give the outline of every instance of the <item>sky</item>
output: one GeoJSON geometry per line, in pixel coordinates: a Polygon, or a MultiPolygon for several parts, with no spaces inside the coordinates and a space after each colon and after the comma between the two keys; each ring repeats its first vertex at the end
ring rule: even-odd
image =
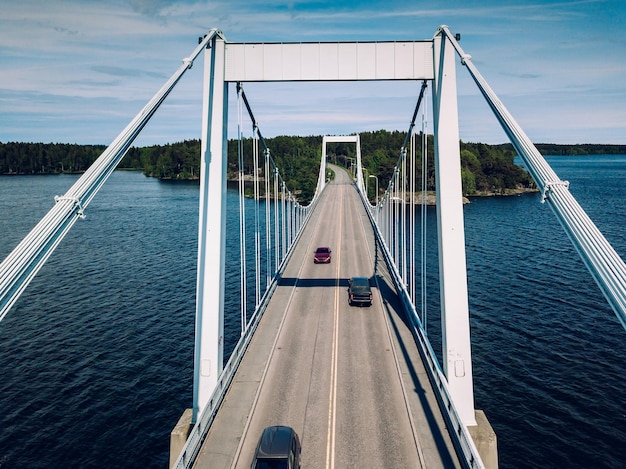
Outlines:
{"type": "MultiPolygon", "coordinates": [[[[309,0],[305,1],[251,0],[0,0],[0,142],[47,142],[109,145],[198,45],[198,37],[217,27],[230,42],[410,41],[431,39],[440,25],[446,24],[453,33],[461,33],[461,47],[533,142],[570,144],[583,143],[626,144],[626,7],[621,0],[438,0],[426,1],[374,0],[309,0]]],[[[381,129],[407,131],[422,83],[406,82],[247,83],[243,85],[263,135],[344,135],[381,129]]],[[[134,144],[138,146],[169,143],[200,138],[203,67],[200,55],[134,144]]],[[[463,66],[456,60],[460,137],[465,142],[503,143],[508,140],[463,66]]],[[[229,139],[237,136],[238,118],[236,92],[231,84],[229,103],[229,139]]],[[[432,134],[432,111],[428,106],[419,121],[432,134]]],[[[244,136],[251,134],[249,122],[241,121],[244,136]]]]}

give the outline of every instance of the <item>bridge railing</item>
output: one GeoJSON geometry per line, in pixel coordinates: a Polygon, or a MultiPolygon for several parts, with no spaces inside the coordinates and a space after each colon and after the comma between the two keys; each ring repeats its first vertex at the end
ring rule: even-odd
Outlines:
{"type": "MultiPolygon", "coordinates": [[[[254,239],[257,270],[254,275],[257,276],[255,297],[261,299],[256,302],[254,311],[249,320],[243,319],[241,336],[219,376],[215,387],[207,403],[199,415],[173,468],[187,468],[193,465],[231,383],[245,355],[246,351],[297,243],[305,228],[325,186],[319,186],[309,205],[300,205],[294,195],[286,189],[286,184],[275,163],[270,156],[270,151],[260,131],[242,87],[239,83],[237,89],[242,102],[245,106],[251,119],[254,136],[253,150],[255,163],[252,171],[257,186],[258,166],[258,143],[262,144],[265,157],[264,171],[266,186],[265,193],[267,210],[266,221],[268,228],[266,253],[259,248],[258,226],[255,227],[254,239]],[[266,287],[261,296],[259,277],[261,255],[265,255],[269,263],[272,257],[276,265],[276,270],[267,268],[268,280],[266,287]],[[272,218],[269,212],[271,184],[268,182],[271,176],[274,180],[274,202],[275,213],[273,217],[273,223],[275,230],[273,247],[270,246],[270,231],[269,226],[272,218]]],[[[242,239],[241,262],[245,266],[247,252],[245,245],[246,229],[243,225],[239,234],[242,239]]],[[[243,201],[244,195],[242,184],[243,180],[242,156],[240,153],[240,200],[243,201]]],[[[242,283],[242,311],[246,311],[247,291],[242,283]]],[[[261,201],[261,197],[257,187],[253,190],[255,202],[261,201]]],[[[244,224],[245,215],[240,207],[240,221],[244,224]]],[[[241,275],[243,280],[246,276],[246,270],[242,268],[241,275]]],[[[255,225],[260,224],[255,213],[255,225]]],[[[239,138],[241,144],[241,132],[239,138]]]]}
{"type": "Polygon", "coordinates": [[[367,195],[357,188],[373,228],[376,240],[380,248],[391,275],[405,312],[411,323],[411,331],[426,366],[427,373],[435,391],[436,396],[448,428],[452,430],[450,436],[460,459],[468,468],[484,468],[482,460],[467,428],[463,423],[455,407],[450,394],[445,376],[425,332],[406,285],[394,261],[391,253],[377,222],[367,195]]]}
{"type": "MultiPolygon", "coordinates": [[[[244,357],[246,351],[263,315],[272,296],[281,278],[283,272],[293,253],[294,249],[289,249],[279,266],[274,277],[265,291],[248,324],[232,352],[220,375],[216,386],[207,404],[199,416],[196,423],[190,432],[186,442],[173,468],[189,468],[193,465],[220,406],[237,371],[244,357]]],[[[301,236],[318,201],[317,196],[308,208],[301,229],[296,233],[291,246],[295,246],[301,236]]]]}

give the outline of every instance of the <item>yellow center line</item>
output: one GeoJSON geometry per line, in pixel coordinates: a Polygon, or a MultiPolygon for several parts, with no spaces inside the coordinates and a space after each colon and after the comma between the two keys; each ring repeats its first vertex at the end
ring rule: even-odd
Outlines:
{"type": "Polygon", "coordinates": [[[341,258],[340,254],[341,244],[342,225],[341,208],[343,204],[343,187],[339,187],[339,210],[337,210],[339,231],[338,229],[336,264],[335,304],[334,308],[332,348],[331,353],[331,369],[329,398],[327,446],[326,463],[326,469],[334,469],[335,459],[335,442],[336,420],[337,379],[338,339],[339,321],[339,317],[338,313],[339,309],[340,263],[341,258]]]}

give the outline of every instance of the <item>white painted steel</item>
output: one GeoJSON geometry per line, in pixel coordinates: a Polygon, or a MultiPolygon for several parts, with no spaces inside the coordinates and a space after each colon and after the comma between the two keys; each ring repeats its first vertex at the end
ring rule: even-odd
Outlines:
{"type": "Polygon", "coordinates": [[[278,267],[280,263],[281,256],[280,255],[281,250],[280,249],[281,244],[279,225],[279,213],[280,215],[278,199],[279,201],[279,184],[278,169],[274,167],[274,230],[275,234],[274,238],[275,242],[275,264],[278,272],[278,267]]]}
{"type": "Polygon", "coordinates": [[[259,182],[259,138],[258,133],[256,130],[253,135],[253,158],[254,180],[254,218],[255,226],[254,228],[255,238],[255,308],[259,306],[261,291],[260,281],[261,267],[261,249],[260,226],[260,209],[259,205],[260,201],[259,182]]]}
{"type": "Polygon", "coordinates": [[[286,223],[287,214],[286,205],[287,193],[286,191],[285,182],[281,180],[281,222],[280,226],[282,227],[281,233],[282,247],[281,255],[281,259],[284,258],[287,252],[287,243],[286,232],[287,234],[286,223]]]}
{"type": "Polygon", "coordinates": [[[409,272],[409,276],[407,285],[410,296],[414,304],[416,300],[415,289],[415,245],[416,241],[415,232],[415,210],[416,200],[415,193],[416,189],[415,184],[415,176],[416,140],[414,132],[410,137],[411,143],[410,149],[409,172],[409,202],[410,206],[409,217],[409,252],[409,264],[408,268],[409,272]]]}
{"type": "Polygon", "coordinates": [[[266,211],[265,215],[266,225],[266,289],[269,288],[273,278],[272,261],[271,251],[272,245],[271,214],[270,205],[271,207],[270,188],[270,155],[269,150],[264,150],[264,167],[265,189],[265,207],[266,211]]]}
{"type": "Polygon", "coordinates": [[[375,204],[378,204],[379,183],[379,181],[378,176],[374,175],[369,175],[368,178],[374,178],[375,180],[375,204]]]}
{"type": "Polygon", "coordinates": [[[392,210],[391,211],[391,239],[392,241],[391,246],[393,259],[395,267],[399,265],[398,255],[400,238],[398,231],[399,217],[399,209],[398,211],[399,203],[398,191],[399,183],[399,167],[396,166],[392,180],[392,196],[390,200],[392,210]]]}
{"type": "Polygon", "coordinates": [[[463,211],[456,82],[455,61],[456,57],[452,45],[443,34],[434,37],[434,48],[435,78],[433,87],[434,135],[438,236],[443,358],[443,365],[451,394],[463,422],[468,426],[476,426],[473,397],[473,380],[470,335],[463,211]]]}
{"type": "Polygon", "coordinates": [[[326,185],[326,166],[327,160],[325,140],[326,136],[323,137],[323,142],[321,155],[320,168],[318,175],[318,180],[316,188],[316,192],[315,197],[317,197],[322,192],[326,185]]]}
{"type": "Polygon", "coordinates": [[[365,186],[363,177],[363,173],[361,153],[360,138],[359,134],[355,134],[356,150],[356,174],[357,186],[361,192],[365,192],[365,186]]]}
{"type": "Polygon", "coordinates": [[[470,56],[465,53],[446,26],[441,26],[440,33],[448,38],[480,90],[544,196],[542,201],[546,201],[553,211],[622,325],[626,330],[626,265],[568,190],[568,183],[560,179],[542,156],[475,67],[470,56]]]}
{"type": "Polygon", "coordinates": [[[421,295],[421,314],[422,324],[424,328],[424,332],[427,333],[427,277],[426,278],[427,269],[427,187],[428,163],[427,140],[426,127],[427,129],[427,107],[424,106],[422,121],[422,140],[421,163],[422,168],[421,177],[421,186],[422,192],[420,212],[421,217],[420,224],[420,239],[421,251],[420,255],[421,275],[420,289],[421,295]]]}
{"type": "Polygon", "coordinates": [[[401,205],[400,203],[401,211],[400,215],[401,225],[400,233],[401,249],[400,263],[402,280],[406,286],[408,283],[407,258],[407,247],[406,243],[407,237],[407,216],[406,210],[407,200],[406,196],[407,188],[407,160],[406,153],[402,160],[400,170],[401,168],[401,205]]]}
{"type": "Polygon", "coordinates": [[[44,217],[5,259],[0,265],[0,321],[4,317],[79,217],[83,217],[85,209],[119,163],[130,146],[183,75],[193,64],[194,60],[206,46],[209,40],[219,32],[212,30],[200,43],[189,57],[185,58],[181,66],[98,158],[62,197],[55,198],[56,203],[44,217]]]}
{"type": "Polygon", "coordinates": [[[226,48],[227,61],[226,65],[225,80],[231,82],[274,81],[402,80],[433,79],[433,70],[432,41],[407,41],[403,42],[345,42],[321,43],[227,43],[226,48]]]}
{"type": "Polygon", "coordinates": [[[192,422],[196,422],[198,415],[206,405],[215,387],[223,368],[223,319],[224,285],[225,229],[225,216],[227,153],[227,121],[228,99],[227,84],[223,79],[224,57],[224,37],[220,34],[215,34],[205,52],[201,153],[199,217],[197,283],[194,365],[193,406],[192,422]]]}

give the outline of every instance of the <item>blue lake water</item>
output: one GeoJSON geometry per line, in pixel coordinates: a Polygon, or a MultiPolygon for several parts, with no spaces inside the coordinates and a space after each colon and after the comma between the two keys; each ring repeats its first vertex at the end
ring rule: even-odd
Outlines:
{"type": "MultiPolygon", "coordinates": [[[[191,404],[197,234],[198,185],[163,183],[134,172],[115,172],[86,210],[87,219],[79,220],[0,326],[0,468],[167,467],[170,432],[183,410],[191,404]]],[[[476,407],[485,411],[497,435],[501,468],[626,468],[626,398],[622,389],[626,372],[626,334],[547,205],[541,203],[539,193],[515,197],[474,199],[465,209],[465,215],[476,407]]],[[[626,156],[548,157],[560,178],[569,180],[572,193],[622,257],[626,259],[626,156]]],[[[65,193],[77,176],[0,176],[0,259],[4,258],[52,206],[53,196],[65,193]]],[[[228,273],[226,335],[226,353],[231,350],[239,335],[237,266],[228,273]]],[[[436,351],[440,348],[437,288],[429,288],[428,330],[436,351]]],[[[237,232],[237,195],[229,193],[229,225],[237,232]]],[[[238,253],[238,241],[231,236],[228,252],[238,253]]],[[[429,264],[436,268],[436,254],[430,254],[429,264]]],[[[434,210],[430,210],[430,228],[434,228],[434,210]]]]}

